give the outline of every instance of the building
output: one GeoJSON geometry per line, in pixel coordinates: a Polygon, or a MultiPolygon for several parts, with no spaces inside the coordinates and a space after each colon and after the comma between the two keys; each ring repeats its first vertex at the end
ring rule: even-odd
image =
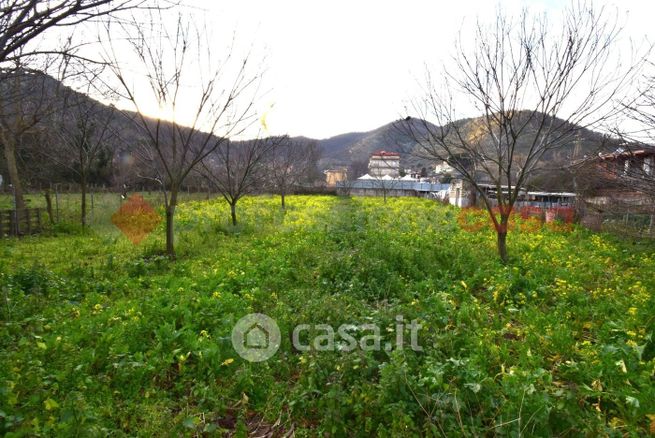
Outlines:
{"type": "Polygon", "coordinates": [[[406,197],[422,197],[434,199],[445,199],[448,191],[448,184],[443,184],[415,181],[400,178],[394,179],[388,176],[378,179],[374,178],[369,175],[365,175],[356,180],[349,182],[344,181],[337,184],[338,191],[342,194],[347,194],[355,196],[406,197]]]}
{"type": "Polygon", "coordinates": [[[655,148],[650,148],[646,149],[628,150],[619,149],[613,153],[607,154],[603,154],[599,156],[599,166],[605,171],[606,175],[609,179],[616,180],[627,177],[640,177],[642,178],[653,177],[655,160],[655,148]]]}
{"type": "Polygon", "coordinates": [[[399,176],[400,172],[400,154],[395,152],[390,152],[382,150],[373,153],[370,158],[369,163],[369,175],[375,178],[380,178],[385,176],[389,176],[395,178],[399,176]]]}
{"type": "Polygon", "coordinates": [[[475,193],[470,183],[467,182],[461,179],[451,180],[449,186],[448,199],[450,204],[459,207],[469,207],[475,203],[475,193]]]}
{"type": "Polygon", "coordinates": [[[576,177],[577,189],[583,199],[579,206],[582,223],[593,229],[599,229],[616,227],[622,230],[633,229],[638,232],[652,234],[655,230],[655,146],[636,146],[625,145],[612,153],[599,155],[590,159],[586,159],[576,164],[576,177]]]}
{"type": "Polygon", "coordinates": [[[451,175],[455,173],[455,169],[446,161],[444,159],[443,161],[436,162],[434,171],[436,175],[442,176],[447,175],[451,175]]]}
{"type": "Polygon", "coordinates": [[[630,150],[620,149],[612,153],[603,154],[580,163],[576,172],[578,190],[582,193],[585,203],[590,206],[595,206],[599,210],[614,210],[619,211],[628,208],[634,210],[648,210],[652,206],[655,196],[655,147],[630,150]]]}
{"type": "MultiPolygon", "coordinates": [[[[380,178],[375,178],[367,174],[354,181],[344,181],[337,184],[338,193],[359,196],[402,197],[410,196],[430,198],[462,208],[473,207],[485,207],[472,184],[460,178],[452,180],[448,183],[423,182],[407,176],[400,178],[393,178],[388,175],[380,178]]],[[[569,223],[574,220],[576,194],[564,192],[546,192],[528,191],[522,189],[514,206],[514,211],[524,217],[538,217],[548,222],[557,218],[569,223]]],[[[493,208],[497,206],[496,197],[496,186],[483,183],[476,183],[479,190],[484,193],[493,208]]],[[[501,190],[507,195],[507,186],[502,186],[501,190]]]]}
{"type": "MultiPolygon", "coordinates": [[[[517,209],[522,209],[528,207],[535,211],[539,210],[543,211],[554,208],[559,209],[567,208],[573,210],[575,206],[576,194],[567,192],[548,192],[528,191],[522,188],[519,193],[514,206],[517,209]]],[[[449,185],[448,199],[450,204],[459,207],[468,207],[476,205],[482,207],[481,200],[472,184],[462,179],[453,179],[449,185]]],[[[492,206],[497,205],[497,188],[494,184],[476,183],[492,206]]],[[[508,193],[507,186],[501,186],[500,189],[506,197],[508,193]]]]}
{"type": "Polygon", "coordinates": [[[336,168],[332,169],[328,169],[323,172],[326,176],[326,183],[327,187],[336,187],[338,183],[347,180],[347,168],[336,168]]]}

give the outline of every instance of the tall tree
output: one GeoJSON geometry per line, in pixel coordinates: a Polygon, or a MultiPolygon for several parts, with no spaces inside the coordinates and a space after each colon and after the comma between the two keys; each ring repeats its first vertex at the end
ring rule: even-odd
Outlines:
{"type": "Polygon", "coordinates": [[[456,53],[450,67],[446,67],[440,84],[435,84],[428,70],[425,96],[413,105],[422,120],[408,118],[398,126],[418,143],[416,153],[424,158],[448,162],[470,186],[488,212],[496,231],[498,252],[503,263],[508,261],[506,240],[510,215],[523,187],[546,154],[558,148],[572,145],[580,129],[596,126],[616,114],[615,99],[627,89],[643,63],[643,58],[634,60],[628,65],[622,64],[616,49],[621,27],[602,9],[597,11],[591,4],[575,3],[564,11],[556,25],[545,15],[532,15],[526,10],[516,19],[499,11],[490,26],[478,22],[471,33],[461,32],[456,45],[456,53]],[[464,115],[473,111],[483,114],[478,119],[462,121],[464,115]],[[480,186],[481,181],[489,183],[494,188],[489,191],[480,186]],[[454,105],[466,102],[469,106],[462,110],[454,105]],[[421,121],[429,118],[436,119],[436,125],[421,121]]]}
{"type": "Polygon", "coordinates": [[[26,208],[18,160],[18,151],[28,142],[40,136],[41,122],[53,109],[53,92],[51,80],[48,76],[37,70],[30,70],[18,65],[11,69],[0,71],[0,141],[3,146],[4,156],[10,181],[12,185],[17,210],[22,210],[26,208]]]}
{"type": "Polygon", "coordinates": [[[0,66],[8,61],[12,62],[46,52],[52,53],[53,49],[44,49],[32,44],[53,28],[72,27],[88,21],[104,17],[109,17],[120,12],[137,8],[147,7],[149,3],[144,0],[1,0],[0,5],[0,66]]]}
{"type": "Polygon", "coordinates": [[[49,147],[45,148],[42,153],[54,163],[72,173],[76,178],[81,190],[80,220],[83,227],[87,225],[87,197],[90,180],[103,166],[107,165],[107,157],[119,137],[113,124],[116,116],[115,108],[106,106],[82,93],[60,85],[55,97],[59,100],[59,109],[52,119],[53,123],[50,130],[49,147]]]}
{"type": "Polygon", "coordinates": [[[285,197],[293,187],[310,180],[315,175],[315,171],[319,157],[319,150],[315,141],[300,139],[292,139],[288,137],[283,137],[271,155],[267,167],[271,184],[274,191],[280,195],[281,209],[285,210],[285,197]]]}
{"type": "MultiPolygon", "coordinates": [[[[63,47],[52,47],[44,45],[44,38],[56,28],[72,28],[85,22],[101,18],[112,18],[120,12],[139,8],[148,8],[151,3],[145,0],[0,0],[0,67],[3,71],[0,82],[9,81],[15,84],[17,75],[23,74],[26,68],[36,68],[32,63],[36,58],[41,63],[40,58],[68,53],[72,46],[68,43],[63,47]],[[17,68],[20,70],[15,73],[10,73],[17,68]]],[[[8,169],[9,179],[13,186],[17,207],[22,210],[25,206],[22,184],[17,164],[17,152],[21,145],[17,141],[28,130],[33,129],[34,125],[27,124],[12,115],[14,123],[0,125],[0,136],[8,169]]],[[[167,2],[156,7],[167,7],[171,5],[167,2]]],[[[2,105],[6,111],[7,105],[6,98],[2,105]]],[[[3,84],[4,92],[11,84],[3,84]]]]}
{"type": "Polygon", "coordinates": [[[270,156],[275,153],[277,148],[289,139],[285,136],[278,136],[238,142],[226,142],[207,156],[199,170],[201,174],[224,198],[230,207],[230,219],[233,226],[238,225],[236,207],[239,200],[245,196],[259,189],[263,188],[271,170],[266,164],[270,156]]]}
{"type": "Polygon", "coordinates": [[[259,73],[250,73],[248,55],[239,60],[234,60],[234,54],[230,48],[221,62],[212,55],[220,52],[207,38],[206,29],[201,30],[194,26],[191,19],[180,15],[173,26],[166,26],[159,12],[151,15],[151,26],[139,24],[121,27],[127,35],[129,56],[122,49],[120,58],[114,45],[115,35],[111,26],[107,26],[108,44],[105,59],[116,82],[115,91],[123,100],[131,103],[136,112],[132,119],[143,136],[143,140],[135,149],[137,159],[149,172],[140,176],[155,181],[163,190],[166,221],[166,254],[175,259],[174,234],[174,219],[179,193],[187,176],[204,160],[223,145],[229,146],[229,136],[239,134],[252,120],[254,99],[260,77],[259,73]],[[145,114],[145,108],[159,108],[160,116],[152,119],[145,114]],[[131,74],[135,66],[147,73],[145,78],[138,78],[131,74]],[[128,63],[130,56],[135,58],[128,63]]]}

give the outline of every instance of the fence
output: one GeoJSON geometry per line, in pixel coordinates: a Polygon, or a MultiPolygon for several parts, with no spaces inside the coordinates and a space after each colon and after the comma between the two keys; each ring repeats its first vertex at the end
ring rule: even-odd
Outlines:
{"type": "MultiPolygon", "coordinates": [[[[81,223],[81,194],[78,184],[54,184],[48,190],[35,187],[28,188],[23,195],[31,220],[30,225],[21,215],[20,235],[31,233],[51,227],[55,224],[61,224],[65,227],[81,223]],[[35,210],[39,211],[38,219],[41,223],[37,228],[35,210]]],[[[86,225],[101,232],[116,230],[112,222],[112,215],[134,194],[138,193],[157,210],[162,211],[164,203],[164,194],[158,190],[151,190],[146,186],[137,186],[126,189],[120,189],[98,186],[89,186],[86,195],[86,225]]],[[[0,206],[3,236],[16,235],[9,230],[15,229],[15,222],[12,218],[12,214],[7,211],[14,211],[14,197],[11,191],[0,191],[0,206]]],[[[205,200],[218,196],[204,188],[185,187],[179,194],[178,199],[179,203],[196,200],[205,200]]]]}
{"type": "Polygon", "coordinates": [[[559,220],[565,223],[573,223],[575,219],[575,211],[574,207],[568,206],[553,206],[545,207],[530,205],[524,205],[516,208],[522,218],[526,219],[531,217],[535,217],[549,223],[555,220],[559,220]]]}
{"type": "Polygon", "coordinates": [[[625,236],[642,238],[640,237],[655,238],[655,213],[649,213],[639,212],[635,213],[627,212],[600,212],[592,211],[586,213],[581,219],[582,224],[595,231],[606,231],[625,236]]]}
{"type": "Polygon", "coordinates": [[[0,210],[0,237],[17,236],[40,233],[43,229],[41,214],[42,212],[40,208],[34,208],[36,209],[12,210],[0,210]]]}

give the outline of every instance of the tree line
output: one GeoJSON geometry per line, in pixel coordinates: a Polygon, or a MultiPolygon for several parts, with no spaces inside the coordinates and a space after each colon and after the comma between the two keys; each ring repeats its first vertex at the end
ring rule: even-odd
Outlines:
{"type": "MultiPolygon", "coordinates": [[[[253,141],[233,140],[257,125],[256,102],[261,93],[262,66],[247,52],[241,55],[233,42],[219,49],[207,38],[211,30],[174,2],[135,0],[2,0],[0,11],[0,135],[6,168],[19,210],[24,207],[22,178],[43,177],[54,171],[65,174],[83,186],[81,220],[85,224],[85,184],[105,178],[124,183],[135,178],[155,185],[164,192],[166,220],[166,253],[174,258],[174,220],[180,189],[190,180],[201,181],[221,193],[230,207],[230,220],[237,223],[236,204],[244,195],[264,186],[281,194],[282,208],[289,189],[314,175],[318,153],[316,145],[284,136],[268,136],[264,124],[253,141]],[[100,27],[93,56],[85,49],[92,41],[79,40],[75,30],[90,23],[100,27]],[[92,93],[124,103],[130,110],[107,107],[85,97],[92,93]],[[160,112],[155,118],[147,115],[154,108],[160,112]],[[54,72],[55,86],[46,72],[54,72]]],[[[462,175],[487,210],[497,233],[497,250],[503,263],[509,260],[507,245],[508,221],[523,187],[542,171],[545,155],[571,146],[582,129],[600,129],[621,140],[627,151],[648,145],[654,131],[651,48],[647,43],[627,57],[620,45],[625,32],[615,14],[586,2],[573,2],[558,15],[537,14],[526,9],[517,14],[500,9],[492,19],[481,19],[458,34],[451,61],[440,70],[427,68],[423,94],[413,102],[407,117],[396,125],[413,142],[411,152],[430,161],[446,161],[462,175]],[[463,128],[462,118],[481,114],[476,126],[463,128]],[[481,174],[496,190],[485,190],[479,183],[481,174]],[[627,130],[624,120],[634,121],[627,130]]],[[[641,191],[652,193],[652,172],[627,184],[647,184],[641,191]]]]}
{"type": "Polygon", "coordinates": [[[283,136],[270,136],[260,132],[253,141],[233,141],[257,122],[255,109],[262,73],[247,53],[239,57],[233,47],[215,51],[196,17],[179,10],[178,5],[139,1],[26,1],[6,3],[0,30],[8,54],[0,62],[0,138],[4,151],[5,163],[17,210],[26,209],[23,191],[23,177],[47,180],[56,175],[78,183],[81,189],[80,221],[84,227],[87,222],[87,194],[89,185],[101,181],[125,186],[138,181],[146,181],[163,192],[166,223],[166,254],[175,258],[174,220],[179,194],[185,184],[198,182],[221,194],[230,206],[232,224],[237,225],[236,205],[244,195],[263,190],[281,194],[281,207],[285,209],[285,197],[293,187],[314,181],[319,154],[315,142],[283,136]],[[102,19],[98,42],[99,48],[97,59],[90,59],[70,40],[54,50],[40,51],[37,37],[53,28],[75,26],[96,19],[102,19]],[[93,93],[129,104],[129,110],[120,110],[90,98],[93,93]],[[148,117],[143,107],[147,101],[166,112],[158,117],[148,117]],[[22,47],[12,41],[24,34],[22,47]],[[33,26],[31,33],[15,29],[33,26]],[[177,20],[164,19],[174,11],[177,20]],[[134,70],[141,73],[135,80],[134,70]]]}

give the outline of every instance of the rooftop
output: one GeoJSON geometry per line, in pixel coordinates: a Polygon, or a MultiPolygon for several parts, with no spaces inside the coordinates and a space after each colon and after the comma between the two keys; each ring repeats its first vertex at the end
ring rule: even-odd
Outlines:
{"type": "Polygon", "coordinates": [[[644,147],[646,148],[634,149],[628,149],[618,148],[615,152],[604,154],[599,155],[601,160],[612,160],[622,158],[635,158],[640,157],[655,156],[655,147],[644,147]]]}
{"type": "Polygon", "coordinates": [[[377,151],[372,154],[372,157],[378,156],[387,157],[400,157],[400,154],[396,152],[393,152],[381,150],[379,151],[377,151]]]}

